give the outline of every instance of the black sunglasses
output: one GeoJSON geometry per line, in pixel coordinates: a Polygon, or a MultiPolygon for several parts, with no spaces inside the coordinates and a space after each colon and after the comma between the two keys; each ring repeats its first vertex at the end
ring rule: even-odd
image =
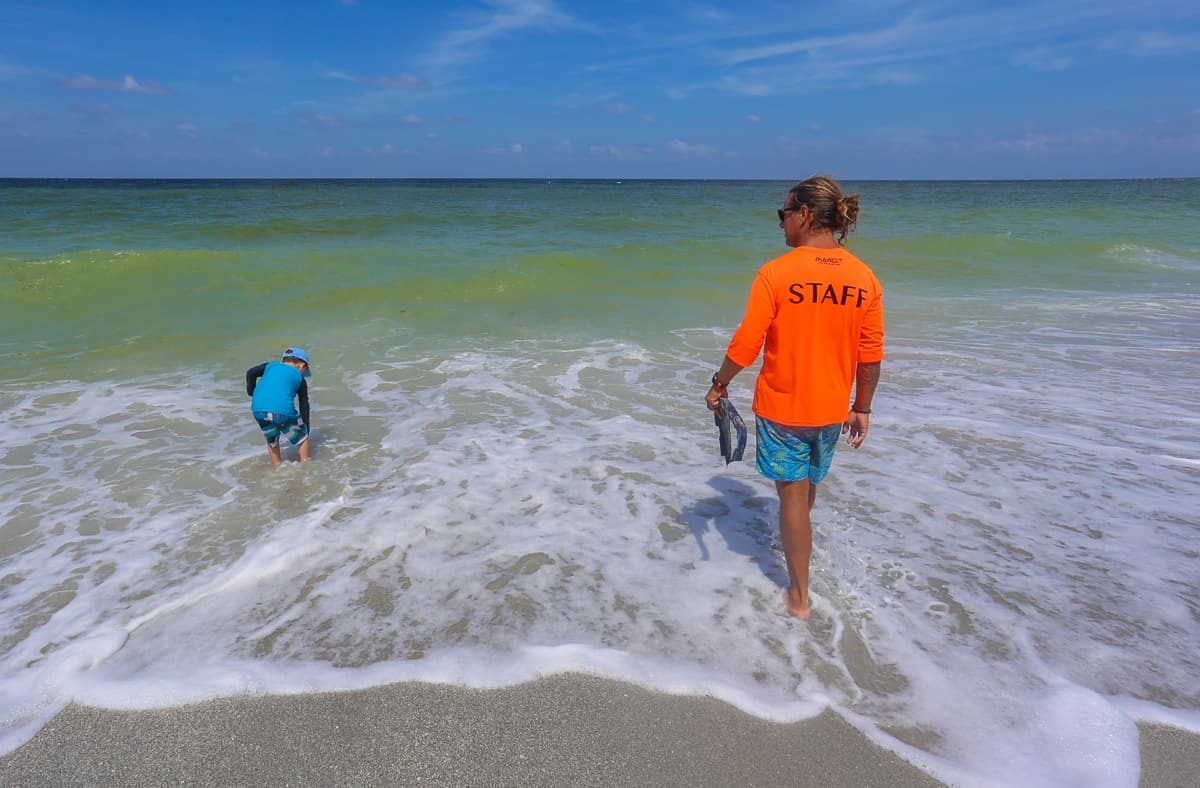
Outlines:
{"type": "Polygon", "coordinates": [[[777,209],[777,213],[779,221],[783,223],[786,214],[797,211],[801,210],[804,206],[803,205],[785,209],[777,209]]]}

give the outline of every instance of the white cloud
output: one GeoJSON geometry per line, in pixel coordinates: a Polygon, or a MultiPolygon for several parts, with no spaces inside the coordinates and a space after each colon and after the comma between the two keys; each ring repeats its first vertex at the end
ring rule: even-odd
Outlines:
{"type": "Polygon", "coordinates": [[[83,74],[64,81],[65,86],[74,89],[97,90],[108,90],[153,95],[168,95],[172,93],[170,88],[155,82],[140,83],[130,75],[126,75],[120,83],[109,80],[98,80],[88,74],[83,74]]]}
{"type": "Polygon", "coordinates": [[[745,120],[752,124],[759,124],[761,121],[761,117],[755,114],[749,114],[745,116],[745,120]]]}
{"type": "Polygon", "coordinates": [[[652,124],[657,123],[657,117],[651,114],[641,114],[640,118],[643,122],[652,124]]]}
{"type": "Polygon", "coordinates": [[[421,125],[425,122],[423,118],[414,114],[410,113],[403,116],[402,121],[405,125],[421,125]]]}
{"type": "Polygon", "coordinates": [[[716,152],[712,146],[705,144],[696,144],[690,143],[680,140],[673,140],[665,145],[666,149],[671,152],[686,156],[709,156],[716,152]]]}
{"type": "Polygon", "coordinates": [[[175,128],[178,134],[183,137],[194,139],[199,136],[199,130],[195,125],[188,123],[178,123],[175,128]]]}
{"type": "Polygon", "coordinates": [[[321,156],[325,158],[331,158],[335,156],[336,152],[334,148],[330,146],[325,146],[321,152],[321,156]]]}
{"type": "Polygon", "coordinates": [[[568,139],[564,139],[551,148],[553,151],[559,153],[573,153],[574,147],[572,140],[568,139]]]}

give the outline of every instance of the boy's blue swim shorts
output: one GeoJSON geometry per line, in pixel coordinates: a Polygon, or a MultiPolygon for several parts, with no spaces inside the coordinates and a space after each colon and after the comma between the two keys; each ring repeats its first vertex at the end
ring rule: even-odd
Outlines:
{"type": "Polygon", "coordinates": [[[821,482],[828,473],[842,428],[841,423],[815,427],[787,426],[756,416],[756,469],[762,476],[776,481],[789,482],[807,479],[813,484],[821,482]]]}
{"type": "Polygon", "coordinates": [[[252,414],[256,420],[268,445],[273,447],[278,445],[280,436],[286,437],[292,445],[296,445],[304,441],[308,435],[308,427],[297,417],[290,417],[274,413],[257,411],[252,414]]]}

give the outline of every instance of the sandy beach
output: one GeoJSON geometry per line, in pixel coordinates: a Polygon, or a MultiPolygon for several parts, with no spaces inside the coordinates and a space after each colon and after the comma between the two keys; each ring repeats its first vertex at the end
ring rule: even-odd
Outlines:
{"type": "MultiPolygon", "coordinates": [[[[128,712],[69,706],[26,744],[0,760],[4,785],[160,785],[169,783],[216,785],[489,785],[820,786],[935,786],[943,784],[875,744],[830,711],[811,721],[784,725],[761,721],[717,700],[665,695],[618,682],[570,674],[503,689],[481,691],[431,684],[399,684],[358,692],[225,699],[172,709],[128,712]]],[[[1200,739],[1171,729],[1144,727],[1142,786],[1195,786],[1200,769],[1200,739]]]]}

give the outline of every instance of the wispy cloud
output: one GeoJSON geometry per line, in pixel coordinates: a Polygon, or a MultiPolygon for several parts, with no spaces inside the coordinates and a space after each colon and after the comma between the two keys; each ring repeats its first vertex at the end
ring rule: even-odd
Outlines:
{"type": "Polygon", "coordinates": [[[86,115],[96,115],[100,116],[109,115],[114,111],[112,105],[102,102],[94,104],[81,102],[74,105],[75,109],[79,112],[86,115]]]}
{"type": "Polygon", "coordinates": [[[0,82],[17,78],[29,73],[29,70],[21,66],[0,60],[0,82]]]}
{"type": "MultiPolygon", "coordinates": [[[[1099,41],[1098,30],[1110,31],[1115,20],[1123,16],[1136,20],[1138,12],[1136,7],[1102,2],[1083,4],[1045,2],[1034,4],[1012,3],[987,10],[937,14],[921,11],[911,11],[895,21],[869,30],[829,35],[809,35],[754,47],[740,47],[724,54],[722,59],[730,65],[800,54],[817,58],[839,60],[846,51],[877,58],[882,62],[911,60],[915,51],[921,57],[941,56],[953,52],[976,52],[984,49],[1007,48],[1023,42],[1026,46],[1066,36],[1079,40],[1087,39],[1089,32],[1099,41]]],[[[777,33],[776,38],[789,34],[777,33]]]]}
{"type": "Polygon", "coordinates": [[[424,90],[430,87],[428,81],[414,74],[405,72],[397,76],[362,76],[357,78],[357,82],[377,87],[390,89],[409,90],[424,90]]]}
{"type": "Polygon", "coordinates": [[[506,145],[496,146],[487,149],[483,152],[493,156],[519,156],[523,154],[525,149],[523,144],[518,142],[514,142],[506,145]]]}
{"type": "Polygon", "coordinates": [[[726,23],[731,19],[729,14],[715,7],[707,5],[694,5],[685,8],[683,12],[686,17],[697,22],[709,24],[721,24],[726,23]]]}
{"type": "Polygon", "coordinates": [[[140,83],[130,75],[126,75],[121,82],[106,80],[98,80],[88,74],[83,74],[64,81],[64,86],[72,89],[95,90],[106,90],[153,95],[170,95],[173,91],[169,88],[156,82],[140,83]]]}
{"type": "MultiPolygon", "coordinates": [[[[1112,151],[1128,144],[1132,138],[1129,132],[1110,128],[1091,128],[1064,130],[1048,130],[1035,127],[1015,130],[1006,134],[984,135],[974,140],[963,137],[963,144],[970,145],[982,150],[995,150],[1012,153],[1060,154],[1090,148],[1112,151]]],[[[1147,139],[1155,135],[1145,134],[1147,139]]]]}
{"type": "Polygon", "coordinates": [[[559,8],[554,0],[487,0],[488,11],[481,14],[474,14],[466,18],[463,25],[445,35],[434,44],[428,63],[433,68],[452,68],[483,57],[488,53],[494,41],[522,31],[532,29],[547,31],[586,27],[559,8]]]}
{"type": "Polygon", "coordinates": [[[910,29],[914,26],[910,18],[905,18],[889,28],[872,31],[829,36],[811,36],[782,42],[732,50],[722,57],[725,62],[732,65],[778,58],[797,54],[816,55],[825,51],[868,51],[908,40],[911,36],[910,29]]]}
{"type": "MultiPolygon", "coordinates": [[[[1048,1],[1036,4],[1015,3],[983,10],[960,11],[953,4],[936,9],[916,7],[890,19],[877,18],[872,27],[851,32],[812,33],[812,24],[790,32],[786,26],[768,33],[758,28],[728,29],[719,37],[692,44],[692,50],[714,63],[719,71],[709,79],[677,91],[718,90],[752,96],[816,92],[877,84],[910,85],[926,80],[925,71],[986,50],[1017,51],[1013,64],[1040,71],[1061,70],[1073,64],[1065,52],[1084,46],[1117,46],[1110,33],[1123,19],[1133,23],[1139,18],[1137,8],[1105,0],[1084,4],[1048,1]]],[[[1170,36],[1123,36],[1125,51],[1146,55],[1200,51],[1200,35],[1182,34],[1170,36]]]]}
{"type": "Polygon", "coordinates": [[[343,121],[339,118],[325,114],[316,112],[307,113],[302,119],[303,124],[309,126],[320,126],[328,128],[337,128],[344,125],[343,121]]]}
{"type": "Polygon", "coordinates": [[[724,91],[750,96],[760,97],[769,95],[779,89],[772,84],[773,80],[743,76],[728,75],[718,79],[715,86],[724,91]]]}
{"type": "Polygon", "coordinates": [[[637,111],[637,106],[626,103],[619,102],[600,106],[594,108],[597,112],[616,115],[626,115],[637,111]]]}
{"type": "Polygon", "coordinates": [[[1046,150],[1048,146],[1055,142],[1055,138],[1048,134],[1037,132],[1027,132],[1018,136],[995,140],[993,145],[997,150],[1022,152],[1046,150]]]}
{"type": "Polygon", "coordinates": [[[177,135],[190,139],[195,139],[199,137],[199,128],[192,123],[177,123],[175,128],[177,135]]]}
{"type": "Polygon", "coordinates": [[[355,75],[339,70],[322,72],[324,78],[358,83],[385,89],[416,91],[430,89],[430,83],[424,78],[412,73],[404,72],[396,76],[378,75],[355,75]]]}
{"type": "Polygon", "coordinates": [[[1060,71],[1069,68],[1072,62],[1070,58],[1049,47],[1044,46],[1019,52],[1013,57],[1013,64],[1025,66],[1035,71],[1060,71]]]}
{"type": "Polygon", "coordinates": [[[668,151],[677,154],[687,156],[709,156],[717,152],[712,146],[705,144],[689,143],[679,139],[668,142],[665,147],[668,151]]]}
{"type": "Polygon", "coordinates": [[[1200,34],[1184,34],[1161,32],[1146,32],[1138,34],[1108,38],[1099,46],[1102,50],[1123,52],[1139,57],[1165,56],[1196,53],[1200,51],[1200,34]]]}
{"type": "Polygon", "coordinates": [[[651,150],[643,146],[592,145],[586,149],[589,155],[620,161],[643,159],[648,158],[651,150]]]}

